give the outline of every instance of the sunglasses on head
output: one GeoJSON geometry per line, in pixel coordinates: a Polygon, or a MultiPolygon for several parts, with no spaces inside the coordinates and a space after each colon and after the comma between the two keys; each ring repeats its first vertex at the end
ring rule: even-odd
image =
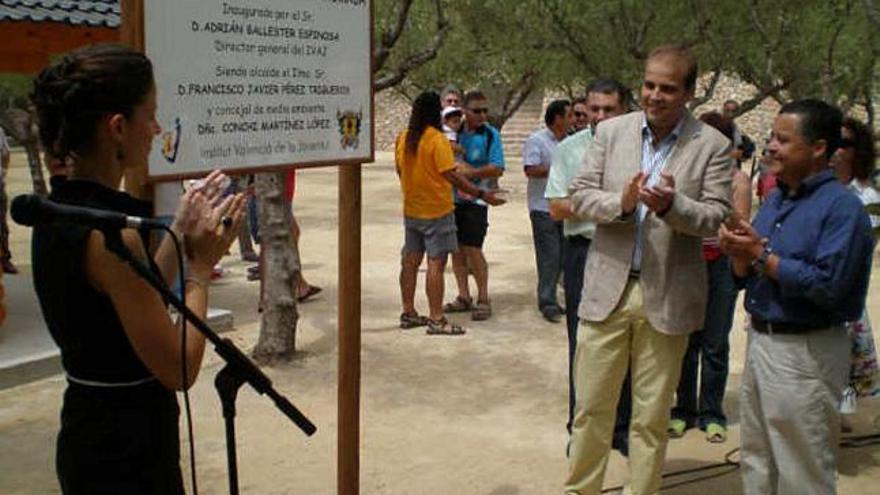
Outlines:
{"type": "Polygon", "coordinates": [[[473,113],[478,114],[488,114],[489,110],[488,108],[469,108],[468,110],[473,113]]]}

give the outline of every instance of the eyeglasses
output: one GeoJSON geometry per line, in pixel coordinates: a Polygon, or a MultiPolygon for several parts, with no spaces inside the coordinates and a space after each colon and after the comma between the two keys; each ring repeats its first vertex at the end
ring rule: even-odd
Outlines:
{"type": "Polygon", "coordinates": [[[586,112],[574,111],[573,113],[576,118],[584,118],[588,117],[588,114],[586,112]]]}
{"type": "Polygon", "coordinates": [[[853,148],[857,145],[856,144],[855,140],[848,138],[843,138],[840,142],[840,147],[843,148],[853,148]]]}
{"type": "Polygon", "coordinates": [[[468,110],[473,113],[478,114],[488,114],[490,109],[486,108],[469,108],[468,110]]]}

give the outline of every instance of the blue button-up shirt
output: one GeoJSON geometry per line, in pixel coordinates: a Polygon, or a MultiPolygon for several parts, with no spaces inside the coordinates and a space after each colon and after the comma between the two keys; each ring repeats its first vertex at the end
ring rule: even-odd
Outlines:
{"type": "Polygon", "coordinates": [[[802,325],[812,327],[828,327],[861,318],[864,307],[870,275],[873,242],[869,220],[859,199],[835,178],[832,170],[828,169],[807,178],[794,193],[781,182],[761,208],[753,221],[753,225],[761,238],[767,238],[772,252],[780,257],[777,280],[755,274],[746,280],[746,308],[753,316],[769,322],[802,325]]]}
{"type": "MultiPolygon", "coordinates": [[[[646,120],[642,123],[642,148],[640,169],[648,176],[646,184],[649,187],[655,186],[658,182],[680,134],[685,119],[682,118],[667,137],[658,143],[657,147],[653,146],[654,135],[646,120]]],[[[647,207],[640,202],[635,210],[636,238],[632,259],[632,270],[639,271],[641,267],[642,249],[641,250],[642,224],[648,212],[647,207]]]]}

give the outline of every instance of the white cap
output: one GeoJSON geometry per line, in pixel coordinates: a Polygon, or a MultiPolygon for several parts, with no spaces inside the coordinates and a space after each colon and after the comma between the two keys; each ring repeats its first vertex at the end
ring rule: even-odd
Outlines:
{"type": "Polygon", "coordinates": [[[443,109],[441,115],[444,119],[451,114],[456,113],[463,114],[462,109],[458,107],[451,106],[443,109]]]}

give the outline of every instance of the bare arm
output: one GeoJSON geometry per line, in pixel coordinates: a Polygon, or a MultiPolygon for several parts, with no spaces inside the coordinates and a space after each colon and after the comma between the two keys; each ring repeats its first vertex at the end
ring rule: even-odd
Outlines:
{"type": "Polygon", "coordinates": [[[546,165],[524,165],[524,172],[527,177],[534,178],[544,178],[548,176],[550,168],[546,165]]]}
{"type": "MultiPolygon", "coordinates": [[[[91,285],[110,298],[129,340],[138,356],[163,385],[170,389],[185,389],[193,384],[198,374],[204,350],[204,337],[187,322],[188,336],[185,351],[188,366],[186,379],[181,376],[181,352],[179,331],[168,315],[160,295],[104,246],[104,235],[99,231],[91,231],[86,250],[86,275],[91,285]]],[[[185,296],[185,303],[198,316],[204,319],[207,309],[207,293],[211,267],[220,258],[231,243],[240,227],[243,216],[244,195],[227,198],[223,208],[210,218],[204,218],[201,227],[188,246],[192,252],[189,262],[191,276],[185,296]],[[231,216],[234,220],[232,226],[224,228],[218,225],[220,213],[231,216]]],[[[122,241],[137,259],[146,259],[146,251],[136,231],[127,229],[122,232],[122,241]]]]}
{"type": "Polygon", "coordinates": [[[732,206],[734,212],[737,217],[748,220],[751,216],[751,204],[752,200],[751,193],[751,185],[748,176],[745,172],[738,170],[733,177],[732,191],[733,202],[732,206]]]}
{"type": "Polygon", "coordinates": [[[505,203],[506,201],[500,198],[497,198],[493,192],[481,190],[462,175],[454,170],[448,170],[442,173],[443,177],[455,187],[466,194],[476,197],[480,197],[489,204],[495,206],[505,203]]]}
{"type": "Polygon", "coordinates": [[[558,221],[568,219],[573,217],[572,206],[569,198],[549,199],[549,211],[551,218],[558,221]]]}

